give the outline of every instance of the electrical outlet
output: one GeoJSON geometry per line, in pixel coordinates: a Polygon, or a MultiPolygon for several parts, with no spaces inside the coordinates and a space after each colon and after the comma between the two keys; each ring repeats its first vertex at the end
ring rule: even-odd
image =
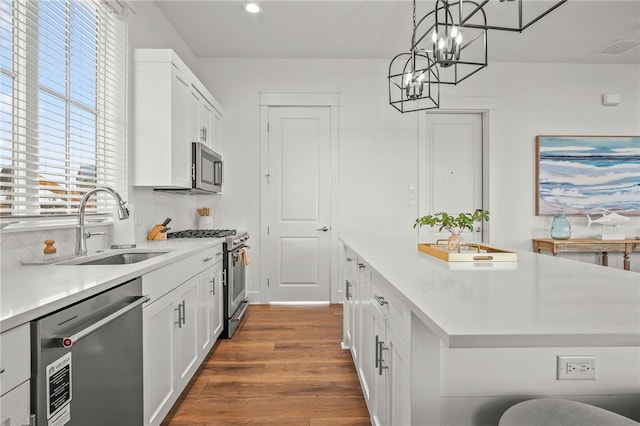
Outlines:
{"type": "Polygon", "coordinates": [[[596,356],[573,356],[559,355],[557,358],[557,380],[596,380],[596,356]]]}

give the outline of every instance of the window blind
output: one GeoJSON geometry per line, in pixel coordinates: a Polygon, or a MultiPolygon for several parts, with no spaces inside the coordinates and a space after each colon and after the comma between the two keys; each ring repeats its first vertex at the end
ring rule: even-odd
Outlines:
{"type": "MultiPolygon", "coordinates": [[[[126,22],[107,3],[95,0],[0,0],[0,97],[0,216],[45,216],[77,214],[80,200],[86,191],[95,186],[109,186],[121,190],[126,185],[125,106],[126,22]]],[[[87,205],[87,213],[110,213],[110,200],[98,197],[87,205]]]]}

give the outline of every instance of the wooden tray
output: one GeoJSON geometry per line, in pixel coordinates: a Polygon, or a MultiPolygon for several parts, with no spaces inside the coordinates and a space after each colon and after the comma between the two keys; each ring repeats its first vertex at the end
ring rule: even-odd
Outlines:
{"type": "Polygon", "coordinates": [[[467,244],[463,246],[460,252],[456,251],[449,251],[446,245],[433,243],[419,243],[418,250],[425,253],[445,261],[452,262],[512,262],[517,261],[517,253],[495,248],[480,244],[467,244]]]}

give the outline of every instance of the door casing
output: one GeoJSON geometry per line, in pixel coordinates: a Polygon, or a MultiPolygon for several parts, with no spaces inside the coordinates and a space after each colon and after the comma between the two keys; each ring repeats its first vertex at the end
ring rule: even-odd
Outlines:
{"type": "Polygon", "coordinates": [[[340,93],[282,92],[260,92],[260,180],[260,248],[261,258],[259,262],[260,278],[260,303],[269,303],[269,290],[267,285],[268,273],[267,263],[269,260],[265,248],[268,235],[266,221],[269,213],[264,198],[268,190],[267,176],[268,170],[268,135],[269,107],[313,107],[322,106],[330,108],[331,158],[330,162],[331,172],[331,215],[330,271],[330,303],[337,303],[343,300],[344,290],[339,284],[339,234],[340,230],[338,202],[339,198],[339,115],[340,93]]]}

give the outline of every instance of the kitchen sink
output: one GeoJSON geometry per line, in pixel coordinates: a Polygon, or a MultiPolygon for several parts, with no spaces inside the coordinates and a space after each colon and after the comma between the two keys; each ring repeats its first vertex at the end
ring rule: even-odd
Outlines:
{"type": "Polygon", "coordinates": [[[129,252],[115,253],[104,256],[104,255],[77,258],[64,262],[58,264],[61,265],[73,265],[77,266],[82,265],[94,266],[99,265],[124,265],[138,263],[155,257],[167,253],[167,251],[158,251],[148,252],[136,251],[134,252],[129,252]]]}

